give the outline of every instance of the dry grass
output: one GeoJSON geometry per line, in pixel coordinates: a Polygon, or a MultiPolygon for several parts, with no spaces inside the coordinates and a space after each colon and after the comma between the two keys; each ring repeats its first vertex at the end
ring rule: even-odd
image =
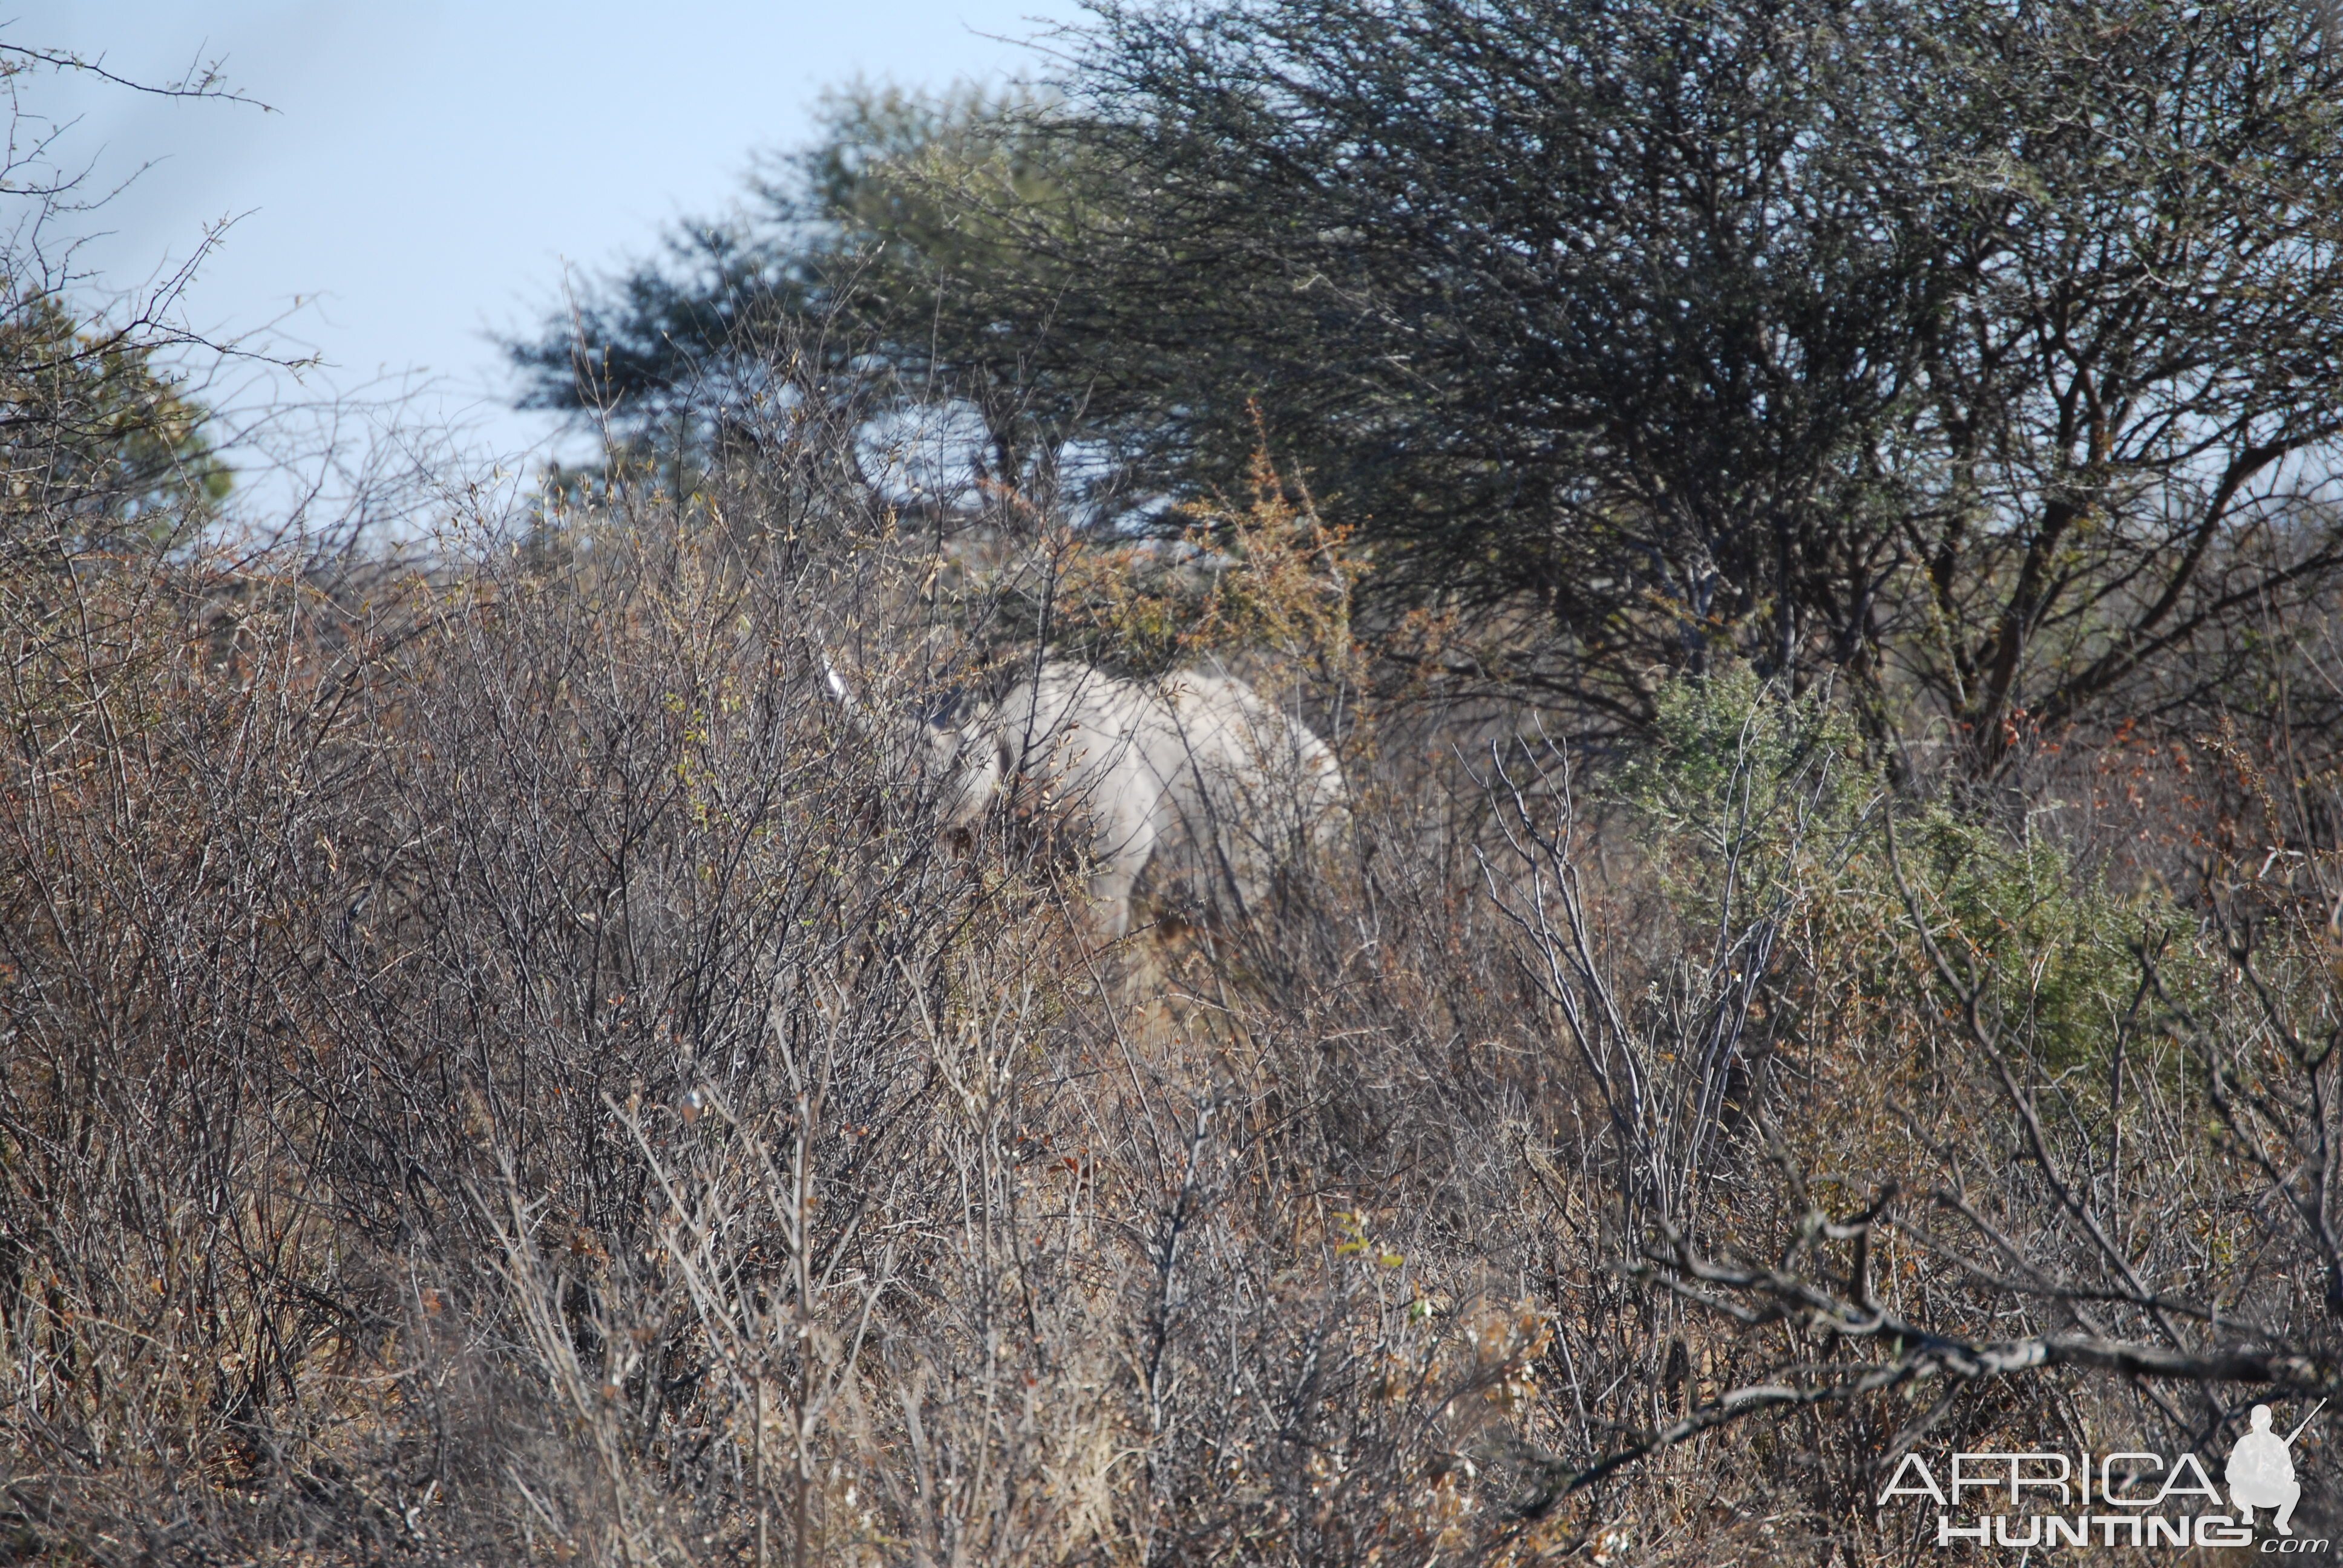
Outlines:
{"type": "MultiPolygon", "coordinates": [[[[1948,809],[1888,802],[1832,711],[1725,681],[1692,692],[1645,762],[1594,781],[1538,744],[1478,750],[1403,681],[1377,690],[1306,507],[1271,487],[1226,533],[1212,622],[1158,613],[1185,585],[1124,572],[1078,626],[1217,628],[1210,652],[1292,681],[1342,748],[1357,806],[1344,855],[1297,872],[1260,922],[1091,946],[1051,847],[1006,822],[960,853],[937,843],[930,800],[820,699],[808,628],[855,645],[888,701],[945,687],[1080,547],[1036,547],[1014,517],[940,560],[830,468],[820,432],[688,499],[624,488],[514,550],[492,539],[427,571],[332,578],[301,558],[163,552],[19,572],[5,585],[5,779],[0,781],[0,1555],[37,1562],[1182,1563],[1890,1562],[1923,1555],[1914,1523],[1867,1507],[1882,1460],[1906,1442],[2206,1442],[2241,1397],[2216,1379],[1979,1373],[1817,1304],[1845,1297],[1965,1345],[2082,1333],[2191,1353],[2274,1346],[2330,1371],[2323,1167],[2333,997],[2312,902],[2237,875],[2197,906],[2110,891],[2071,857],[1948,809]],[[1803,1396],[1740,1409],[1750,1387],[1803,1396]]],[[[2308,837],[2290,864],[2307,890],[2328,864],[2308,837]]]]}

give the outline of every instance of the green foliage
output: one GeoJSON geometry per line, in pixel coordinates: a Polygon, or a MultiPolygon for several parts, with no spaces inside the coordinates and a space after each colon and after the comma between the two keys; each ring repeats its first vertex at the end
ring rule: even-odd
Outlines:
{"type": "Polygon", "coordinates": [[[787,168],[794,180],[768,181],[759,187],[769,212],[799,210],[835,226],[831,243],[865,262],[897,269],[892,279],[867,284],[874,308],[887,293],[959,273],[965,281],[1003,267],[1025,265],[1019,236],[988,216],[982,199],[1000,200],[1019,212],[1042,214],[1063,204],[1068,193],[1055,143],[1038,131],[1046,102],[1019,92],[996,94],[968,86],[934,96],[860,84],[822,100],[823,136],[787,168]]]}
{"type": "Polygon", "coordinates": [[[1724,929],[1770,917],[1804,934],[1785,953],[1783,984],[1810,993],[1843,989],[1888,1009],[1910,1006],[1939,1015],[1956,1002],[1927,955],[1930,942],[1978,999],[1985,1026],[2052,1071],[2101,1059],[2141,1000],[2140,950],[2161,954],[2167,984],[2187,995],[2214,955],[2197,951],[2195,924],[2158,898],[2117,894],[2101,874],[2078,866],[2069,847],[2046,838],[2018,838],[1943,800],[1891,806],[1864,765],[1861,734],[1843,705],[1821,691],[1793,695],[1739,664],[1709,676],[1677,678],[1657,694],[1653,739],[1624,766],[1617,786],[1682,916],[1694,930],[1724,929]]]}
{"type": "Polygon", "coordinates": [[[1758,847],[1768,859],[1780,859],[1795,847],[1842,839],[1854,831],[1873,792],[1865,789],[1859,734],[1843,707],[1820,689],[1795,695],[1737,661],[1705,677],[1682,677],[1665,683],[1656,699],[1651,741],[1630,758],[1620,777],[1619,792],[1642,818],[1653,842],[1679,846],[1697,866],[1720,867],[1725,858],[1758,847]]]}
{"type": "MultiPolygon", "coordinates": [[[[2177,980],[2200,966],[2189,962],[2190,923],[2150,898],[2118,895],[2101,876],[2079,869],[2065,848],[2046,839],[2016,842],[1998,829],[1963,818],[1939,804],[1898,825],[1901,867],[1931,936],[1956,970],[1980,992],[1985,1021],[2051,1070],[2103,1060],[2122,1020],[2141,1001],[2143,982],[2137,950],[2158,950],[2167,939],[2181,939],[2168,978],[2177,980]]],[[[1917,946],[1908,911],[1896,932],[1896,948],[1906,953],[1917,946]]],[[[1875,881],[1884,866],[1875,854],[1868,869],[1875,881]]]]}
{"type": "Polygon", "coordinates": [[[41,292],[12,303],[0,321],[0,538],[19,548],[36,536],[74,549],[113,548],[135,540],[161,543],[212,515],[231,488],[232,474],[212,449],[205,430],[207,414],[174,377],[154,367],[152,344],[79,319],[55,295],[41,292]]]}
{"type": "Polygon", "coordinates": [[[994,284],[1033,274],[1018,229],[1062,207],[1066,198],[1060,143],[1041,131],[1049,106],[1031,94],[966,88],[934,96],[861,83],[827,95],[813,142],[795,156],[772,160],[752,187],[748,210],[727,220],[689,224],[669,236],[662,259],[631,268],[508,349],[528,381],[523,406],[604,416],[629,440],[691,447],[756,430],[792,398],[849,399],[875,409],[934,394],[938,374],[975,404],[986,425],[990,477],[1013,480],[1022,474],[1035,392],[975,347],[1000,335],[994,284]]]}

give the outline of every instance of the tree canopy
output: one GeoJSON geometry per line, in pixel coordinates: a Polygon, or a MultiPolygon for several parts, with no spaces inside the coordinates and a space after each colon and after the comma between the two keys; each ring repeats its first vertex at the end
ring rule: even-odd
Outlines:
{"type": "Polygon", "coordinates": [[[1885,726],[1948,720],[1987,765],[2022,731],[2123,705],[2186,702],[2343,566],[2332,478],[2343,379],[2343,55],[2295,0],[2051,5],[2027,0],[1258,0],[1242,5],[1099,3],[1051,95],[927,104],[871,92],[839,98],[825,143],[759,190],[763,221],[694,234],[673,261],[627,276],[584,315],[585,378],[557,336],[520,350],[544,403],[598,397],[647,414],[755,360],[746,318],[825,323],[838,362],[970,394],[984,407],[998,477],[1011,483],[1070,437],[1095,443],[1121,484],[1191,495],[1232,485],[1261,427],[1374,554],[1385,602],[1443,601],[1520,627],[1503,676],[1568,698],[1601,722],[1644,723],[1661,674],[1734,657],[1804,679],[1836,671],[1885,726]]]}
{"type": "Polygon", "coordinates": [[[192,518],[206,518],[227,493],[233,477],[205,434],[207,413],[174,377],[153,365],[156,341],[138,332],[84,320],[55,293],[38,291],[14,297],[0,293],[0,550],[106,549],[132,538],[152,542],[178,535],[192,518]]]}
{"type": "Polygon", "coordinates": [[[0,564],[173,540],[212,516],[233,477],[206,433],[208,414],[185,378],[157,362],[160,353],[201,341],[166,322],[169,307],[196,268],[189,262],[162,289],[110,313],[86,302],[88,277],[75,270],[75,241],[55,237],[79,230],[110,196],[83,190],[87,170],[59,166],[55,126],[32,109],[34,80],[49,73],[86,75],[156,97],[251,102],[222,81],[216,66],[197,66],[176,81],[150,85],[128,81],[71,52],[0,41],[0,84],[8,88],[8,137],[0,156],[0,198],[5,198],[6,226],[0,233],[0,564]]]}
{"type": "Polygon", "coordinates": [[[536,337],[508,345],[528,384],[522,405],[608,420],[622,441],[708,445],[745,437],[771,421],[775,400],[803,397],[871,412],[937,397],[937,372],[984,413],[992,472],[1013,478],[1029,460],[1034,389],[1013,338],[982,317],[990,287],[1046,266],[1027,224],[990,221],[989,206],[1001,202],[1022,218],[1060,194],[1052,161],[1065,145],[1043,99],[960,91],[935,98],[860,84],[824,98],[821,133],[797,155],[767,159],[738,213],[682,226],[667,236],[661,256],[592,287],[536,337]]]}

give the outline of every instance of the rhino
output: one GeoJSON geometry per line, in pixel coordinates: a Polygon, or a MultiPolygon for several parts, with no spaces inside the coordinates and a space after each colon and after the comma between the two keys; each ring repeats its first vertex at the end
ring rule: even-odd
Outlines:
{"type": "Polygon", "coordinates": [[[843,676],[825,660],[830,691],[861,724],[887,730],[907,747],[934,793],[942,830],[965,833],[997,807],[1076,826],[1085,842],[1092,921],[1111,939],[1126,935],[1141,878],[1168,902],[1184,901],[1214,919],[1246,918],[1262,907],[1279,869],[1329,849],[1347,808],[1338,760],[1323,739],[1224,670],[1190,669],[1148,681],[1121,678],[1080,662],[1051,659],[1024,667],[997,696],[957,700],[937,715],[890,726],[874,720],[843,676]]]}

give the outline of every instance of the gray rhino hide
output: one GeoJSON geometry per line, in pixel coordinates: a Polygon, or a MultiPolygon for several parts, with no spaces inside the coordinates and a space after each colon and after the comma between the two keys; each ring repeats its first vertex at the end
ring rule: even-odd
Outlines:
{"type": "Polygon", "coordinates": [[[1002,695],[930,728],[924,749],[946,829],[966,829],[1000,802],[1087,829],[1093,919],[1110,937],[1128,930],[1132,894],[1142,879],[1164,901],[1185,901],[1216,916],[1243,918],[1260,908],[1277,869],[1327,847],[1339,829],[1346,795],[1336,759],[1323,741],[1233,676],[1191,670],[1141,684],[1071,662],[1051,661],[1023,675],[1002,695]]]}

